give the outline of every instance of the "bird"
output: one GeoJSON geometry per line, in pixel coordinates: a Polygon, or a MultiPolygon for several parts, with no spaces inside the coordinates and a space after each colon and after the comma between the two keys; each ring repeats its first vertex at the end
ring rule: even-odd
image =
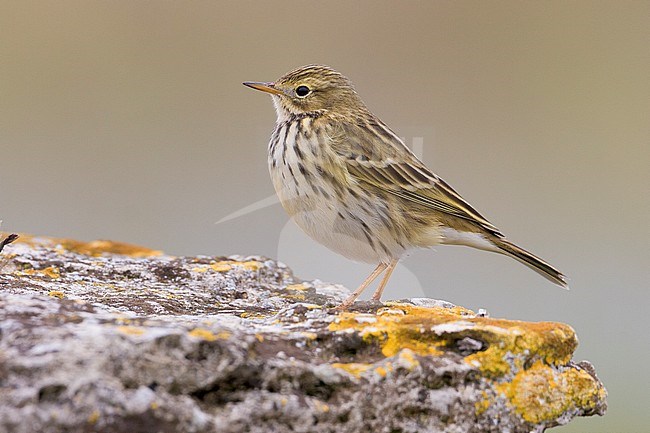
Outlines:
{"type": "Polygon", "coordinates": [[[245,86],[270,94],[278,117],[268,145],[268,162],[271,179],[282,206],[298,226],[313,239],[331,250],[352,260],[377,265],[372,273],[336,309],[347,310],[372,282],[384,274],[371,299],[380,302],[383,291],[400,259],[413,250],[440,245],[461,245],[498,253],[514,258],[557,285],[568,289],[567,278],[547,262],[509,241],[501,231],[478,212],[448,184],[425,165],[393,130],[369,110],[347,77],[326,65],[311,64],[290,71],[274,82],[243,82],[245,86]]]}

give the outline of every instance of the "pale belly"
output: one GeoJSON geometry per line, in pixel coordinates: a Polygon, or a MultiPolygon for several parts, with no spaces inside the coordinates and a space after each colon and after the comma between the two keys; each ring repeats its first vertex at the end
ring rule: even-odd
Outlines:
{"type": "MultiPolygon", "coordinates": [[[[377,245],[375,240],[370,241],[367,237],[373,238],[373,231],[364,229],[362,223],[353,219],[342,217],[332,201],[319,200],[310,202],[302,202],[297,210],[295,205],[287,206],[287,201],[282,201],[284,207],[296,224],[309,236],[329,249],[352,260],[368,263],[390,262],[393,258],[398,258],[404,252],[402,248],[396,248],[393,244],[384,251],[377,245]]],[[[359,217],[365,220],[373,218],[369,215],[359,217]]]]}
{"type": "Polygon", "coordinates": [[[313,239],[333,251],[355,261],[376,264],[380,262],[388,263],[392,260],[401,257],[408,249],[395,240],[387,224],[388,209],[384,203],[357,203],[344,194],[342,202],[334,189],[321,182],[314,188],[303,187],[310,184],[309,174],[305,177],[296,170],[289,172],[288,167],[271,168],[271,175],[276,192],[285,210],[298,226],[313,239]]]}

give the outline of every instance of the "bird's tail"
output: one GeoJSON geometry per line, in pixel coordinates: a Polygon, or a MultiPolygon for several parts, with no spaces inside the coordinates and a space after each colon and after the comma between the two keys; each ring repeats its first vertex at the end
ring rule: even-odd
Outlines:
{"type": "Polygon", "coordinates": [[[568,289],[568,285],[566,277],[563,274],[548,263],[533,254],[502,238],[493,237],[489,240],[497,247],[499,252],[515,259],[527,266],[555,284],[563,288],[568,289]]]}

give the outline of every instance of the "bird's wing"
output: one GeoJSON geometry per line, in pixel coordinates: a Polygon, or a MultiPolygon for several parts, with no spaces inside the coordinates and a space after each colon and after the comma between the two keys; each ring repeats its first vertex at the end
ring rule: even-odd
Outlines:
{"type": "MultiPolygon", "coordinates": [[[[380,123],[385,132],[381,134],[382,146],[383,151],[363,143],[354,143],[353,147],[337,145],[339,150],[346,149],[340,155],[343,159],[348,172],[352,178],[358,182],[368,184],[393,195],[443,213],[467,220],[478,225],[492,234],[499,237],[503,237],[499,230],[478,212],[451,187],[426,167],[406,146],[401,139],[380,123]]],[[[339,136],[341,140],[351,139],[349,133],[339,136]]],[[[357,134],[353,136],[370,139],[367,134],[357,134]]]]}
{"type": "Polygon", "coordinates": [[[498,229],[482,216],[451,187],[424,167],[405,162],[397,162],[390,159],[382,161],[367,161],[356,159],[347,159],[347,165],[348,173],[359,182],[368,184],[406,200],[422,205],[431,209],[464,219],[477,224],[497,236],[502,236],[498,229]]]}

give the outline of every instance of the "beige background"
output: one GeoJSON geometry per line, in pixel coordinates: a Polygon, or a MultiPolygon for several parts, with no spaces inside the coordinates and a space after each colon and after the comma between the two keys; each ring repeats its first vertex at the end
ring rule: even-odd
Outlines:
{"type": "Polygon", "coordinates": [[[4,229],[82,239],[108,238],[142,244],[179,255],[260,254],[283,259],[301,276],[356,285],[370,269],[330,255],[292,228],[279,205],[272,205],[216,225],[217,220],[274,194],[266,168],[266,145],[275,117],[269,97],[242,87],[244,80],[272,80],[292,68],[311,62],[327,63],[349,76],[371,109],[422,152],[424,160],[514,240],[552,262],[571,277],[571,292],[562,291],[510,259],[462,248],[445,247],[416,253],[405,261],[387,291],[387,297],[432,296],[511,318],[564,321],[575,327],[582,341],[576,358],[592,360],[610,392],[610,411],[606,417],[579,420],[555,432],[647,432],[650,348],[648,344],[650,179],[650,1],[498,2],[288,2],[122,1],[3,1],[0,5],[0,216],[4,229]]]}

